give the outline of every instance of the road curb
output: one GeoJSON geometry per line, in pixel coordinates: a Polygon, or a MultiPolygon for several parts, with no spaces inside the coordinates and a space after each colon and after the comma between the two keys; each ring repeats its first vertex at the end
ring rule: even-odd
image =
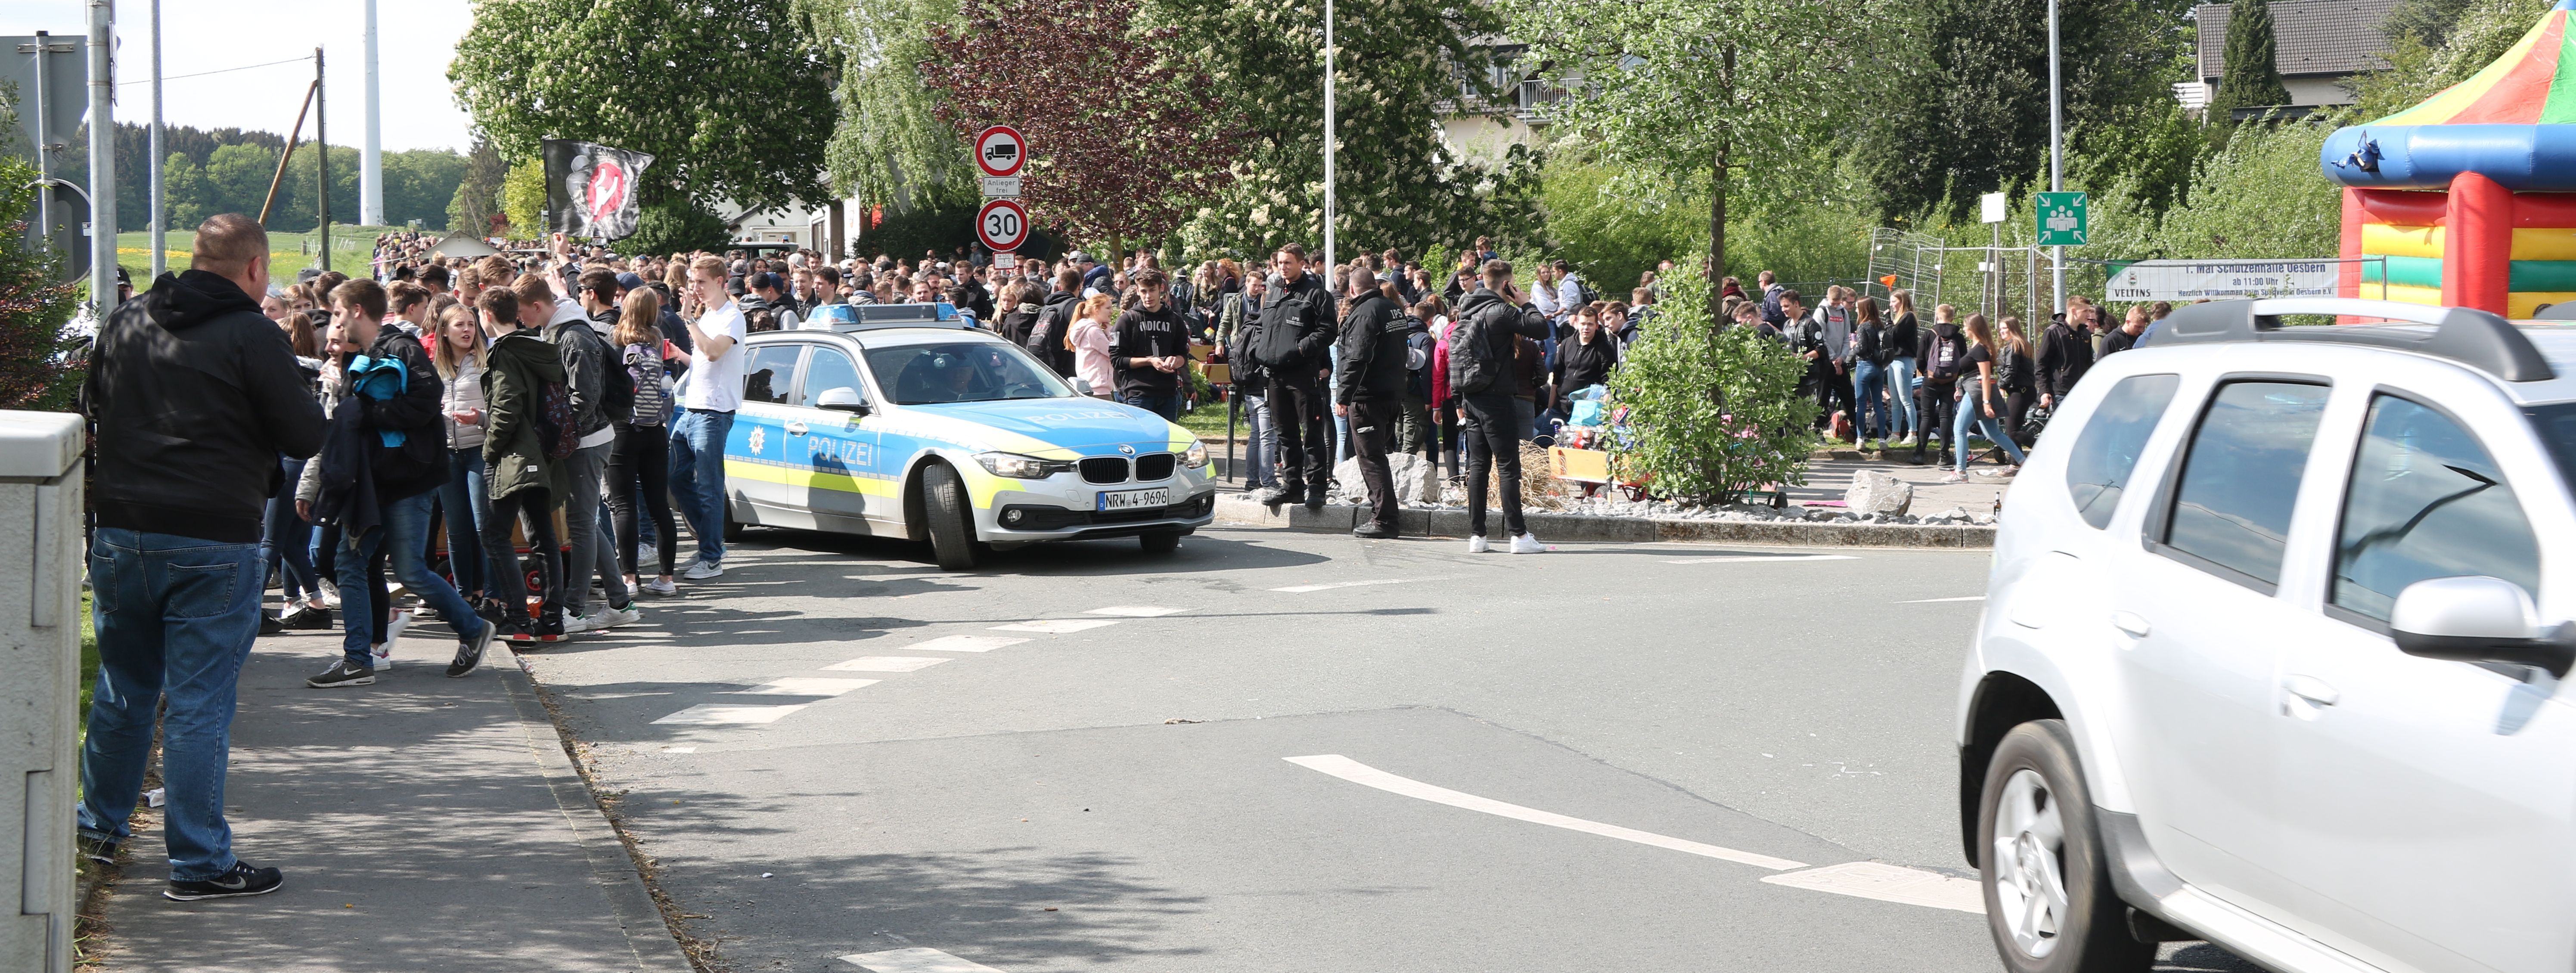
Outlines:
{"type": "Polygon", "coordinates": [[[695,969],[654,901],[635,862],[567,751],[564,738],[545,707],[518,655],[496,640],[483,665],[500,679],[517,713],[530,750],[588,862],[592,879],[611,908],[636,958],[636,969],[644,973],[694,973],[695,969]]]}
{"type": "MultiPolygon", "coordinates": [[[[1848,546],[1912,548],[1991,549],[1995,530],[1992,525],[1958,524],[1889,524],[1608,517],[1531,511],[1524,515],[1531,532],[1546,541],[1583,542],[1697,541],[1800,546],[1848,546]]],[[[1214,516],[1222,523],[1321,533],[1347,533],[1359,526],[1363,507],[1330,503],[1318,511],[1292,504],[1275,514],[1248,496],[1236,493],[1219,493],[1214,516]]],[[[1400,510],[1399,533],[1409,536],[1466,537],[1469,523],[1464,509],[1400,510]]]]}

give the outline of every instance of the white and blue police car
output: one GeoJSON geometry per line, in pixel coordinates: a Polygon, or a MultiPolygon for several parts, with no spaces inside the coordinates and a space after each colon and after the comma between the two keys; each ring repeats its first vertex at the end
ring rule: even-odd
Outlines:
{"type": "Polygon", "coordinates": [[[763,332],[747,338],[744,395],[726,448],[727,535],[758,525],[928,541],[942,569],[967,570],[988,553],[1039,541],[1136,537],[1149,553],[1175,551],[1182,537],[1212,522],[1215,494],[1207,451],[1194,434],[1145,410],[1082,394],[1026,351],[990,332],[938,314],[936,305],[858,305],[827,329],[763,332]]]}

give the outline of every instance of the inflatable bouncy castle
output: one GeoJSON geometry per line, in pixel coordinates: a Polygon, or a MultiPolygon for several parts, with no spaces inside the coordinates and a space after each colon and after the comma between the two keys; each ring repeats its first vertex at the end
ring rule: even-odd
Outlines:
{"type": "Polygon", "coordinates": [[[2539,305],[2576,301],[2576,33],[2568,25],[2576,0],[2559,0],[2505,55],[2475,75],[2416,106],[2370,123],[2342,128],[2326,140],[2320,159],[2324,174],[2343,188],[2341,255],[2346,258],[2379,257],[2385,262],[2346,262],[2340,284],[2341,295],[2391,300],[2478,308],[2513,318],[2530,318],[2539,305]]]}

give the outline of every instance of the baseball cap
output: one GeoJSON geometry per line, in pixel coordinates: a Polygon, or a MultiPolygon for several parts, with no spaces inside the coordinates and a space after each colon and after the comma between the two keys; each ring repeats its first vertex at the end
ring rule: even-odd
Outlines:
{"type": "Polygon", "coordinates": [[[630,291],[645,286],[645,282],[641,276],[632,272],[620,272],[617,277],[618,286],[622,289],[630,291]]]}
{"type": "Polygon", "coordinates": [[[1068,258],[1069,261],[1077,263],[1086,262],[1096,262],[1086,253],[1082,251],[1074,251],[1068,258]]]}

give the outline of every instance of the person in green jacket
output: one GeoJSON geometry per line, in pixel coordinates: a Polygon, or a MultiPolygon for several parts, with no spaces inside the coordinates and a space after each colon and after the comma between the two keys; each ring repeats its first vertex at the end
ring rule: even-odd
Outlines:
{"type": "Polygon", "coordinates": [[[553,507],[562,492],[555,480],[556,465],[547,459],[537,420],[545,388],[562,385],[567,376],[558,349],[541,338],[535,328],[522,327],[518,297],[505,288],[485,289],[476,302],[485,332],[493,338],[482,382],[490,418],[483,447],[492,515],[486,523],[485,549],[492,553],[496,592],[502,600],[503,630],[514,642],[563,634],[561,547],[554,528],[553,507]],[[514,562],[511,532],[526,513],[526,536],[538,566],[542,606],[533,626],[526,610],[529,596],[520,566],[514,562]]]}

